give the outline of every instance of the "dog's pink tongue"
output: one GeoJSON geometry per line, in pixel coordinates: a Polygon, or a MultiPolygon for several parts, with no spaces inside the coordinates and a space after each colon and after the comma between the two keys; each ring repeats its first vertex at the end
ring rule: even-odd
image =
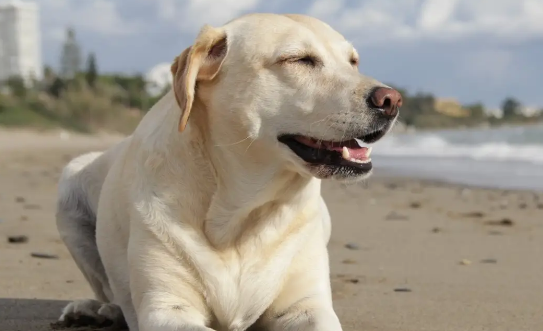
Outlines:
{"type": "Polygon", "coordinates": [[[356,149],[351,148],[347,148],[349,155],[350,158],[355,159],[361,161],[367,160],[369,157],[369,149],[365,147],[361,147],[359,148],[354,148],[356,149]]]}

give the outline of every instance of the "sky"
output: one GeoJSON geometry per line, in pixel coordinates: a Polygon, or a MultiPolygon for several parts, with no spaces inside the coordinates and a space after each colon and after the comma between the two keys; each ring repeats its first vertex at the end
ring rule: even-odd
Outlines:
{"type": "Polygon", "coordinates": [[[61,47],[67,25],[75,28],[78,41],[85,53],[95,52],[100,71],[109,72],[144,73],[160,63],[168,63],[193,41],[203,23],[219,26],[237,16],[251,12],[296,13],[307,14],[323,20],[341,33],[354,44],[360,55],[360,71],[381,81],[404,88],[413,93],[418,91],[429,92],[441,97],[455,98],[464,104],[482,102],[489,108],[497,108],[505,97],[515,97],[525,105],[543,108],[543,0],[123,0],[34,0],[39,4],[44,63],[58,68],[61,47]]]}

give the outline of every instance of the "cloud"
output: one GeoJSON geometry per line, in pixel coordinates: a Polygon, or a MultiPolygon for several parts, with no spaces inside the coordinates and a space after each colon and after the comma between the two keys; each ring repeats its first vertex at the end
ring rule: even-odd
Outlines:
{"type": "Polygon", "coordinates": [[[126,19],[121,16],[118,5],[115,1],[107,0],[80,1],[72,0],[41,0],[37,3],[40,5],[42,25],[46,32],[45,37],[57,40],[60,36],[64,36],[63,32],[67,26],[73,26],[77,28],[103,35],[112,36],[123,36],[136,33],[144,27],[143,21],[126,19]]]}
{"type": "Polygon", "coordinates": [[[455,12],[455,8],[458,3],[458,0],[426,0],[421,7],[420,14],[417,24],[420,28],[427,31],[438,30],[448,23],[452,18],[455,12]]]}
{"type": "Polygon", "coordinates": [[[449,43],[467,39],[474,39],[480,37],[492,37],[493,42],[510,43],[517,43],[543,37],[543,1],[539,0],[385,0],[369,0],[361,2],[350,8],[344,1],[332,0],[315,0],[308,13],[329,22],[339,30],[359,43],[366,45],[388,44],[397,42],[406,43],[424,40],[449,43]]]}
{"type": "Polygon", "coordinates": [[[219,1],[213,0],[184,0],[180,1],[172,0],[138,0],[156,4],[159,18],[170,23],[180,31],[192,33],[196,32],[205,24],[218,25],[222,25],[233,18],[257,8],[260,0],[223,0],[219,1]]]}
{"type": "MultiPolygon", "coordinates": [[[[44,62],[55,67],[59,64],[62,44],[66,37],[66,27],[73,27],[84,53],[94,52],[98,59],[100,71],[145,72],[159,63],[169,62],[191,43],[196,34],[204,24],[221,25],[241,14],[257,10],[262,0],[80,0],[34,0],[39,4],[44,62]]],[[[286,0],[279,0],[275,3],[282,3],[286,0]]]]}
{"type": "Polygon", "coordinates": [[[191,41],[203,24],[222,25],[227,21],[243,13],[255,10],[261,0],[224,0],[220,1],[210,0],[37,0],[40,7],[40,16],[45,62],[58,62],[61,44],[65,40],[67,27],[73,27],[84,49],[96,52],[100,58],[105,58],[109,60],[104,67],[108,69],[138,71],[138,63],[146,69],[160,62],[171,59],[191,41]]]}
{"type": "Polygon", "coordinates": [[[506,50],[500,50],[484,49],[482,50],[477,50],[463,54],[459,57],[459,62],[463,63],[461,69],[464,75],[473,77],[471,80],[472,83],[483,84],[489,87],[501,87],[506,82],[511,70],[511,66],[514,59],[512,51],[506,50]]]}
{"type": "Polygon", "coordinates": [[[145,78],[147,82],[147,90],[151,95],[156,96],[163,92],[167,86],[171,86],[173,82],[173,78],[171,72],[171,63],[163,63],[157,65],[149,70],[145,75],[145,78]]]}

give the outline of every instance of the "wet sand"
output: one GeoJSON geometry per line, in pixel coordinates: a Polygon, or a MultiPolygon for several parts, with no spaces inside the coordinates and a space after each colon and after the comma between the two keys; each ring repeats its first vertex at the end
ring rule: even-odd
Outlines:
{"type": "MultiPolygon", "coordinates": [[[[392,178],[380,173],[377,163],[376,175],[363,185],[347,186],[326,182],[323,189],[333,220],[333,233],[330,247],[334,303],[345,331],[539,331],[543,324],[543,193],[470,188],[456,185],[402,178],[392,178]]],[[[120,138],[113,136],[70,136],[19,131],[0,130],[0,331],[25,331],[50,330],[49,324],[55,320],[66,301],[91,297],[92,293],[58,236],[54,219],[56,185],[61,168],[72,157],[84,152],[103,149],[120,138]]]]}

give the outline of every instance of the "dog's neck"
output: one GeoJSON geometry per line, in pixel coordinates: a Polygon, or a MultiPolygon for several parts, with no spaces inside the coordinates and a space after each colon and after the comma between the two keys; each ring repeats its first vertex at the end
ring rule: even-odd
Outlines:
{"type": "MultiPolygon", "coordinates": [[[[212,245],[218,248],[234,244],[231,240],[238,240],[244,235],[243,230],[258,231],[259,223],[273,219],[275,228],[288,227],[289,219],[277,220],[277,215],[269,215],[270,210],[281,212],[285,209],[303,208],[308,205],[318,204],[320,195],[320,180],[306,177],[286,168],[283,163],[264,153],[256,161],[253,154],[240,152],[241,144],[237,151],[230,148],[223,148],[220,143],[214,142],[210,136],[204,109],[198,109],[199,105],[195,105],[187,128],[180,134],[177,129],[180,112],[172,93],[168,93],[151,111],[153,116],[146,116],[136,131],[135,136],[142,141],[142,149],[154,157],[146,157],[146,162],[153,167],[155,162],[160,162],[182,185],[184,190],[190,190],[191,194],[183,193],[184,201],[179,201],[183,206],[182,214],[194,225],[202,230],[212,245]]],[[[292,213],[304,213],[303,209],[292,213]]]]}

